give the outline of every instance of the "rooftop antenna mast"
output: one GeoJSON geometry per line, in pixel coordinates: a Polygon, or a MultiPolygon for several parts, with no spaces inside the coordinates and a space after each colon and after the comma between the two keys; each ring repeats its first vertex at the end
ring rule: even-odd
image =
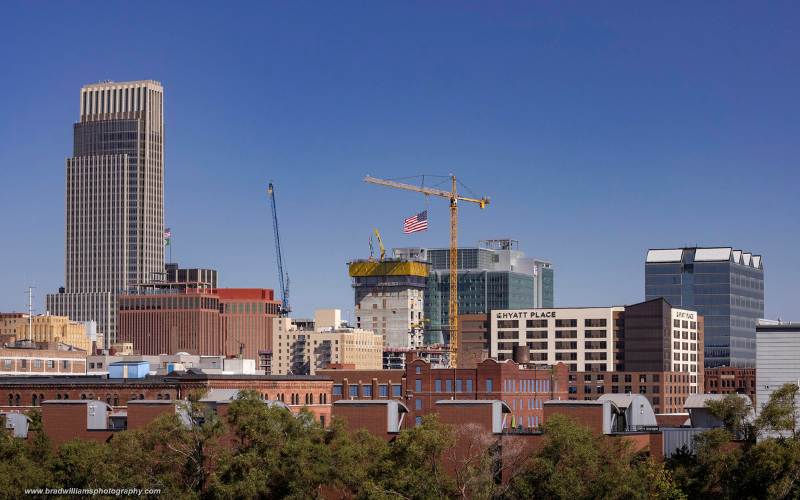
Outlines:
{"type": "Polygon", "coordinates": [[[33,287],[29,286],[28,289],[28,327],[29,325],[28,332],[28,339],[26,340],[33,341],[32,326],[33,309],[32,298],[32,293],[33,287]]]}

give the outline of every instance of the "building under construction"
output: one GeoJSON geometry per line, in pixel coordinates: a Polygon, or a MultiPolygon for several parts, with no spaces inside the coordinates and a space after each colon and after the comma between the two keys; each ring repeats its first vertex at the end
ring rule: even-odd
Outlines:
{"type": "Polygon", "coordinates": [[[357,260],[348,263],[350,275],[355,294],[355,307],[356,327],[364,329],[369,329],[382,336],[385,348],[417,348],[423,345],[424,313],[424,296],[428,271],[428,263],[411,258],[394,258],[377,260],[371,259],[357,260]]]}

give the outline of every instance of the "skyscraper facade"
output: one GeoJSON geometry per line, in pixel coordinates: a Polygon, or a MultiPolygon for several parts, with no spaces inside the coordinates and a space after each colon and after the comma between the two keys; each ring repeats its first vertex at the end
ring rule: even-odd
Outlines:
{"type": "Polygon", "coordinates": [[[105,337],[112,342],[116,339],[117,296],[135,284],[148,282],[156,275],[164,273],[163,231],[164,149],[163,88],[158,81],[146,80],[129,82],[105,82],[83,86],[80,95],[80,119],[74,126],[73,156],[66,161],[66,206],[65,285],[55,294],[47,295],[47,310],[80,321],[94,320],[105,337]]]}
{"type": "MultiPolygon", "coordinates": [[[[516,240],[501,239],[497,240],[484,240],[476,247],[458,249],[458,260],[459,314],[488,313],[496,309],[516,309],[553,306],[554,276],[552,262],[527,257],[520,251],[516,240]]],[[[424,297],[425,343],[449,343],[450,332],[446,330],[449,324],[449,248],[432,249],[404,248],[394,250],[395,257],[413,256],[430,264],[430,272],[427,279],[424,297]]]]}
{"type": "Polygon", "coordinates": [[[756,323],[764,314],[764,270],[761,256],[728,247],[703,248],[652,249],[648,251],[645,267],[645,293],[647,301],[662,297],[673,306],[696,311],[705,318],[705,366],[711,368],[719,366],[754,367],[756,359],[756,323]]]}

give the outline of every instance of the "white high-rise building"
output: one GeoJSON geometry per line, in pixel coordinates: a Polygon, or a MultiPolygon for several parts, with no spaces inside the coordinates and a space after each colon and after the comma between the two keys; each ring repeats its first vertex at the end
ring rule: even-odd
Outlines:
{"type": "Polygon", "coordinates": [[[146,80],[129,82],[105,82],[86,85],[80,91],[80,120],[74,124],[74,155],[66,161],[66,203],[65,286],[57,293],[47,295],[47,309],[54,314],[65,315],[76,321],[97,321],[97,331],[112,343],[116,338],[117,295],[134,284],[148,282],[157,274],[164,273],[164,149],[163,88],[158,81],[146,80]]]}

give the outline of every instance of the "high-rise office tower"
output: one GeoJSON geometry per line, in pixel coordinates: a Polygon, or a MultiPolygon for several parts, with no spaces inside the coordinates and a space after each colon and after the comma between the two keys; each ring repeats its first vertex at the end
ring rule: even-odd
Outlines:
{"type": "MultiPolygon", "coordinates": [[[[554,268],[551,262],[525,256],[519,249],[516,239],[481,240],[478,247],[458,248],[459,314],[488,313],[496,309],[532,308],[537,307],[553,307],[554,279],[554,268]]],[[[449,293],[449,248],[433,249],[402,248],[393,250],[395,257],[411,257],[430,263],[430,272],[427,279],[424,297],[425,343],[449,343],[450,332],[446,330],[449,323],[448,309],[449,293]]]]}
{"type": "Polygon", "coordinates": [[[155,274],[164,274],[163,232],[164,228],[163,199],[164,165],[163,88],[158,81],[145,80],[129,82],[105,82],[83,86],[80,95],[80,119],[74,126],[74,155],[66,160],[66,208],[65,285],[57,293],[46,296],[48,311],[79,321],[96,320],[99,331],[112,343],[116,338],[117,295],[135,284],[151,281],[155,274]]]}
{"type": "Polygon", "coordinates": [[[764,316],[764,270],[761,256],[728,247],[706,248],[650,249],[647,254],[645,268],[645,294],[647,300],[663,297],[673,306],[696,311],[705,318],[705,366],[711,368],[719,366],[754,367],[756,358],[756,322],[764,316]]]}

